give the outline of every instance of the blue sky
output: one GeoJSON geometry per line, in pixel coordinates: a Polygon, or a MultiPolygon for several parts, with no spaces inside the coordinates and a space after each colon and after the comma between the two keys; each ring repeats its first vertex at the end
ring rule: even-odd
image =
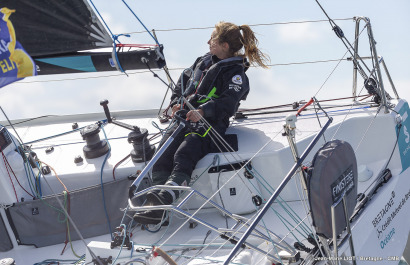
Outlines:
{"type": "MultiPolygon", "coordinates": [[[[98,101],[105,98],[109,99],[111,110],[155,109],[160,107],[166,87],[149,73],[130,73],[129,77],[115,72],[98,74],[62,75],[29,78],[0,89],[0,104],[11,119],[51,115],[60,115],[102,111],[98,101]],[[109,75],[115,77],[103,77],[109,75]]],[[[264,24],[294,21],[323,20],[325,16],[313,0],[294,0],[224,1],[220,0],[196,1],[172,1],[160,0],[153,2],[128,0],[129,5],[149,29],[171,29],[211,27],[221,20],[241,24],[264,24]]],[[[320,1],[331,19],[353,18],[355,16],[365,16],[370,18],[377,45],[378,54],[383,56],[401,97],[410,99],[410,71],[408,65],[410,58],[409,46],[410,38],[408,27],[410,23],[410,0],[355,0],[331,1],[320,1]]],[[[347,50],[340,40],[334,34],[328,22],[320,23],[303,23],[283,25],[257,26],[253,27],[259,40],[261,49],[270,56],[272,64],[341,59],[347,50]]],[[[251,84],[251,91],[247,101],[240,107],[257,107],[291,103],[295,101],[307,100],[319,90],[338,62],[287,66],[274,66],[267,70],[252,67],[248,72],[251,84]]],[[[196,58],[208,51],[207,41],[213,29],[184,31],[157,31],[159,41],[164,45],[167,64],[170,69],[189,67],[196,58]]],[[[93,0],[112,31],[116,34],[143,31],[142,27],[120,0],[93,0]]],[[[342,62],[317,95],[318,99],[323,99],[348,96],[351,94],[352,70],[351,62],[342,62]]],[[[353,20],[336,21],[349,40],[353,42],[354,25],[353,20]]],[[[124,37],[121,42],[153,43],[148,34],[136,33],[128,40],[124,37]]],[[[370,54],[367,45],[362,46],[360,52],[363,57],[370,54]]],[[[172,70],[171,74],[175,80],[179,77],[180,70],[172,70]]],[[[362,38],[360,42],[365,44],[368,39],[362,38]]],[[[392,95],[389,85],[387,89],[392,95]]],[[[362,87],[361,79],[358,86],[362,87]]]]}

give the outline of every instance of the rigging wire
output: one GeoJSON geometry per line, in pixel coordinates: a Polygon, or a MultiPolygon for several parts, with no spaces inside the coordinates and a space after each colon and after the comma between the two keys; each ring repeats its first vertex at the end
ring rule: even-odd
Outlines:
{"type": "Polygon", "coordinates": [[[158,41],[157,38],[156,39],[153,35],[147,28],[144,24],[138,17],[135,13],[129,6],[125,1],[126,0],[122,0],[122,1],[125,5],[135,17],[145,29],[150,35],[154,40],[159,47],[160,45],[158,41]]]}
{"type": "Polygon", "coordinates": [[[23,142],[16,130],[13,125],[9,119],[7,115],[4,111],[2,107],[0,105],[0,109],[7,120],[10,126],[11,126],[19,140],[20,140],[20,143],[24,143],[23,142]]]}
{"type": "MultiPolygon", "coordinates": [[[[102,75],[87,77],[65,78],[63,79],[41,80],[25,81],[21,81],[13,83],[13,85],[23,84],[38,83],[60,82],[69,81],[83,80],[92,79],[104,78],[113,77],[123,77],[123,74],[108,74],[106,75],[102,75]]],[[[345,61],[351,61],[351,58],[341,58],[343,59],[338,59],[318,60],[314,61],[294,62],[283,63],[269,64],[266,66],[270,67],[286,66],[299,65],[312,64],[321,63],[325,63],[345,61]]],[[[128,75],[143,74],[147,73],[158,72],[163,71],[160,69],[153,69],[149,70],[138,70],[134,72],[127,72],[128,75]]],[[[174,68],[169,68],[168,71],[180,71],[186,68],[176,67],[174,68]]],[[[249,66],[252,67],[260,67],[258,66],[249,66]]]]}
{"type": "MultiPolygon", "coordinates": [[[[324,22],[328,22],[328,20],[307,20],[303,21],[295,21],[281,22],[265,23],[251,24],[247,24],[251,27],[266,26],[285,25],[292,24],[313,23],[324,22]]],[[[199,30],[203,30],[214,29],[214,26],[208,26],[206,27],[196,27],[184,28],[164,29],[155,29],[156,32],[184,31],[199,30]]],[[[145,31],[138,31],[134,32],[124,33],[125,34],[136,34],[145,33],[145,31]]],[[[333,19],[338,21],[347,20],[351,20],[354,18],[342,18],[338,19],[333,19]]]]}
{"type": "MultiPolygon", "coordinates": [[[[352,56],[354,62],[360,74],[362,75],[363,79],[367,80],[368,78],[364,71],[361,67],[362,66],[356,62],[358,62],[356,57],[357,53],[351,51],[353,50],[354,51],[355,50],[351,44],[344,35],[343,31],[341,29],[329,16],[321,5],[318,0],[315,0],[318,5],[328,19],[328,21],[331,25],[332,29],[342,42],[345,46],[347,48],[347,52],[349,52],[352,56]]],[[[359,56],[358,58],[363,64],[369,72],[370,72],[369,68],[367,66],[363,61],[361,57],[359,56]]],[[[369,25],[369,21],[367,21],[365,27],[363,28],[365,28],[369,25]]]]}
{"type": "MultiPolygon", "coordinates": [[[[219,133],[213,132],[211,133],[215,133],[216,138],[220,137],[220,139],[218,139],[222,145],[227,144],[226,141],[224,144],[224,139],[217,134],[219,133]]],[[[202,117],[201,120],[201,121],[209,127],[209,124],[207,124],[206,119],[205,121],[202,117]]],[[[184,99],[187,102],[185,102],[189,108],[189,109],[193,109],[193,107],[184,99]]],[[[213,139],[211,139],[214,141],[215,144],[217,142],[213,139]]],[[[178,230],[172,235],[170,236],[172,237],[178,230]]],[[[237,173],[232,176],[233,178],[237,173]]],[[[162,243],[164,244],[167,242],[162,243]]],[[[210,129],[212,129],[211,126],[210,129]]],[[[228,147],[230,146],[228,145],[227,145],[228,147]]],[[[230,160],[228,159],[227,159],[228,161],[230,160]]],[[[212,198],[211,196],[210,200],[212,198]]],[[[188,221],[190,219],[189,217],[188,221]]],[[[212,138],[211,135],[210,137],[212,138]]],[[[214,194],[213,197],[215,194],[214,192],[214,194]]],[[[218,147],[219,149],[219,146],[218,147]]]]}
{"type": "MultiPolygon", "coordinates": [[[[318,94],[322,89],[333,74],[335,71],[339,66],[343,59],[344,60],[350,60],[345,58],[348,52],[352,53],[351,52],[349,48],[347,50],[342,57],[338,62],[331,72],[325,80],[321,86],[315,94],[314,97],[317,97],[318,94]]],[[[366,27],[367,25],[367,23],[365,27],[363,27],[363,28],[355,40],[356,41],[360,36],[366,27]]],[[[366,80],[367,78],[368,77],[364,75],[361,76],[366,80]]],[[[359,66],[355,61],[355,65],[358,67],[359,66]]],[[[359,71],[359,73],[362,73],[362,71],[359,71]]],[[[353,62],[354,60],[354,58],[353,56],[353,62]]],[[[367,66],[366,67],[367,69],[367,66]]]]}
{"type": "MultiPolygon", "coordinates": [[[[218,192],[228,184],[231,179],[237,175],[237,172],[227,180],[220,188],[221,189],[217,191],[206,200],[192,215],[193,216],[194,216],[212,199],[216,194],[218,192]]],[[[191,220],[190,216],[185,222],[174,231],[174,233],[169,236],[161,245],[166,244],[172,237],[176,235],[176,234],[185,224],[191,220]]],[[[251,160],[264,149],[268,146],[268,144],[274,139],[271,139],[264,145],[253,155],[249,161],[244,164],[241,168],[242,169],[247,165],[248,165],[251,160]]],[[[215,131],[215,133],[212,127],[211,131],[217,135],[219,134],[215,131]]],[[[237,230],[232,236],[233,236],[240,231],[238,230],[237,230]]],[[[188,107],[192,107],[188,101],[188,107]]],[[[280,132],[274,137],[274,138],[280,134],[280,132]]],[[[247,224],[245,222],[242,227],[247,224]]],[[[229,162],[229,160],[226,156],[227,161],[229,162]]],[[[203,122],[206,123],[206,121],[203,122]]],[[[225,242],[226,243],[229,241],[225,242]]]]}

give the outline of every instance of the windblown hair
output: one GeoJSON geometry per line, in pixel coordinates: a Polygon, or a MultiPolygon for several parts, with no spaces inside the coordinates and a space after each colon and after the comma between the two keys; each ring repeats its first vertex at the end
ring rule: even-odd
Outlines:
{"type": "Polygon", "coordinates": [[[251,65],[258,65],[264,68],[268,68],[267,64],[270,61],[269,56],[260,51],[258,47],[258,41],[253,31],[248,25],[244,25],[238,26],[234,24],[229,22],[225,22],[221,21],[215,25],[216,32],[215,39],[217,39],[219,43],[228,43],[231,52],[233,56],[241,55],[247,58],[251,65]],[[244,54],[241,54],[241,49],[244,48],[244,54]]]}

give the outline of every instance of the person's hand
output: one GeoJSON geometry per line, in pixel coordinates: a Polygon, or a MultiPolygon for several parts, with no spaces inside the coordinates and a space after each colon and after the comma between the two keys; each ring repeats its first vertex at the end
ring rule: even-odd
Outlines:
{"type": "Polygon", "coordinates": [[[171,116],[172,118],[179,109],[180,111],[181,105],[179,104],[175,104],[174,106],[173,104],[171,111],[172,109],[172,113],[171,116]]]}
{"type": "Polygon", "coordinates": [[[193,121],[191,122],[196,122],[200,120],[204,114],[203,110],[201,109],[197,109],[199,110],[191,110],[187,113],[186,118],[186,120],[193,121]]]}

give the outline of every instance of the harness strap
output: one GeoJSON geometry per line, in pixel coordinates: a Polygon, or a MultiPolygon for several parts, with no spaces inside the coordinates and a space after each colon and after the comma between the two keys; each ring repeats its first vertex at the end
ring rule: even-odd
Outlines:
{"type": "Polygon", "coordinates": [[[202,133],[202,135],[196,132],[191,132],[186,134],[185,137],[186,137],[191,134],[195,134],[200,136],[201,137],[206,137],[206,136],[212,127],[211,125],[205,132],[203,135],[202,133]]]}
{"type": "Polygon", "coordinates": [[[204,103],[208,101],[212,98],[219,98],[219,96],[215,94],[215,93],[217,89],[218,88],[214,87],[213,88],[206,97],[202,99],[197,101],[197,103],[204,103]]]}

